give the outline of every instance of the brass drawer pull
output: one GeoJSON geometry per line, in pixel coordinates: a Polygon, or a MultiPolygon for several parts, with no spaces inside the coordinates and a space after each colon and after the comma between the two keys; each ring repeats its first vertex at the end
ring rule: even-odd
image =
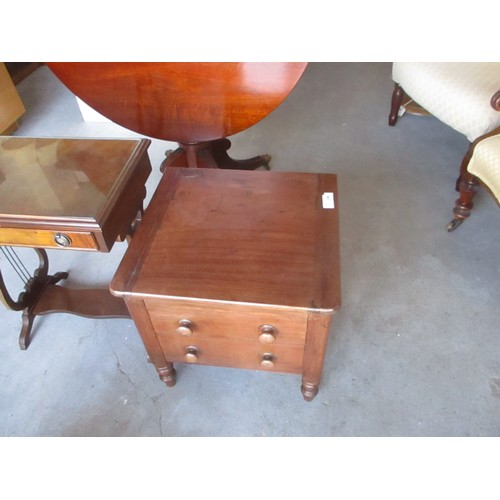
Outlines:
{"type": "Polygon", "coordinates": [[[189,336],[193,335],[193,324],[190,320],[186,319],[181,319],[178,324],[180,324],[179,325],[176,330],[180,335],[185,336],[189,336]]]}
{"type": "Polygon", "coordinates": [[[62,233],[56,233],[54,236],[54,240],[56,244],[62,247],[68,247],[70,246],[72,242],[69,236],[66,235],[62,233]]]}
{"type": "Polygon", "coordinates": [[[265,368],[273,368],[275,365],[275,357],[273,354],[269,353],[263,353],[262,356],[261,360],[260,365],[265,368]]]}
{"type": "Polygon", "coordinates": [[[261,332],[259,336],[259,341],[266,344],[275,342],[278,331],[274,326],[268,324],[264,324],[259,327],[260,332],[261,332]]]}
{"type": "Polygon", "coordinates": [[[185,361],[189,363],[197,363],[199,359],[199,349],[195,346],[187,346],[186,348],[185,361]]]}

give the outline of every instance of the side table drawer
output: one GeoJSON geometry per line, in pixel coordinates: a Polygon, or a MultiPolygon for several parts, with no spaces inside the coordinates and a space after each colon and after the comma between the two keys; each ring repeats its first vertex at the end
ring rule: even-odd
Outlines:
{"type": "Polygon", "coordinates": [[[60,231],[12,228],[0,228],[0,245],[5,245],[52,248],[61,248],[87,250],[98,250],[99,248],[93,233],[89,232],[60,231]]]}

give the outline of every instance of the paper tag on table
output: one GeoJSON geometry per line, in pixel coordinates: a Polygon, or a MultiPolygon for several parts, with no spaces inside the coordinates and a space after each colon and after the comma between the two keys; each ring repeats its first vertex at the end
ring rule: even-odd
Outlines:
{"type": "Polygon", "coordinates": [[[333,192],[326,192],[322,194],[322,205],[324,209],[334,209],[335,207],[334,194],[333,192]]]}

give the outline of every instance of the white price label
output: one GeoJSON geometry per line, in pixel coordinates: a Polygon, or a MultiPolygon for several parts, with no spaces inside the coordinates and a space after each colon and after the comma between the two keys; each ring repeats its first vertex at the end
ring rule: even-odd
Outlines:
{"type": "Polygon", "coordinates": [[[335,207],[334,194],[333,192],[324,192],[322,196],[322,205],[324,209],[334,209],[335,207]]]}

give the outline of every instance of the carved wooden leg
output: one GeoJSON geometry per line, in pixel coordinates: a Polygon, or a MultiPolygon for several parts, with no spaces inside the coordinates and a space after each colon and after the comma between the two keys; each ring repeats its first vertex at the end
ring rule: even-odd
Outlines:
{"type": "Polygon", "coordinates": [[[310,313],[308,317],[306,340],[306,345],[304,355],[303,369],[301,391],[305,400],[310,401],[315,397],[318,392],[322,373],[331,319],[331,315],[327,315],[319,313],[310,313]]]}
{"type": "Polygon", "coordinates": [[[389,117],[388,122],[390,126],[394,126],[396,124],[398,117],[398,113],[403,99],[404,93],[403,88],[396,84],[392,96],[391,105],[391,109],[389,117]]]}
{"type": "Polygon", "coordinates": [[[456,201],[453,211],[454,215],[454,219],[448,224],[447,229],[450,232],[457,228],[464,220],[470,216],[471,210],[473,207],[473,199],[479,188],[479,182],[477,178],[468,172],[467,167],[471,158],[473,150],[473,145],[471,145],[463,159],[460,170],[460,175],[457,180],[456,188],[459,193],[459,197],[456,201]]]}
{"type": "Polygon", "coordinates": [[[470,216],[471,210],[473,207],[473,198],[479,189],[479,183],[476,177],[468,173],[466,175],[462,175],[459,184],[459,191],[460,195],[455,204],[453,211],[454,215],[454,219],[448,224],[447,229],[450,233],[452,231],[462,224],[464,220],[470,216]]]}
{"type": "Polygon", "coordinates": [[[262,166],[269,170],[270,155],[263,155],[243,160],[234,160],[226,153],[232,144],[228,139],[224,138],[213,141],[201,142],[190,144],[183,144],[179,143],[179,148],[174,151],[166,151],[166,158],[162,163],[159,171],[164,172],[166,168],[171,167],[206,168],[236,169],[239,170],[253,170],[262,166]]]}
{"type": "Polygon", "coordinates": [[[26,350],[30,343],[30,336],[35,316],[28,308],[23,311],[22,318],[22,325],[21,332],[19,338],[19,346],[21,350],[26,350]]]}
{"type": "Polygon", "coordinates": [[[226,138],[221,139],[211,143],[211,149],[215,160],[219,168],[226,169],[249,170],[254,170],[261,166],[262,166],[268,170],[270,170],[269,164],[271,160],[271,156],[266,154],[243,160],[236,160],[230,157],[227,153],[232,143],[226,138]]]}
{"type": "Polygon", "coordinates": [[[128,233],[127,233],[125,238],[128,244],[130,244],[133,236],[137,230],[139,226],[142,221],[144,214],[144,209],[142,205],[141,207],[137,213],[135,218],[131,225],[128,233]]]}
{"type": "Polygon", "coordinates": [[[153,363],[160,379],[169,387],[173,387],[176,383],[176,372],[172,363],[166,360],[150,320],[148,312],[144,303],[141,299],[133,298],[125,298],[125,302],[141,336],[148,355],[148,361],[153,363]]]}
{"type": "Polygon", "coordinates": [[[39,260],[38,268],[34,271],[33,275],[26,283],[24,292],[20,294],[19,298],[16,300],[11,297],[0,271],[0,293],[2,300],[7,307],[15,311],[19,311],[23,310],[22,321],[22,326],[19,338],[19,345],[21,350],[26,350],[30,342],[30,337],[35,317],[45,311],[41,306],[47,291],[53,286],[60,281],[68,278],[68,272],[60,272],[53,275],[48,274],[49,263],[47,254],[44,249],[37,248],[32,249],[37,253],[39,260]]]}
{"type": "Polygon", "coordinates": [[[181,147],[177,148],[179,149],[173,150],[167,150],[165,153],[165,158],[160,166],[160,170],[163,174],[165,169],[171,166],[174,167],[187,167],[187,163],[186,154],[185,150],[181,147]]]}
{"type": "MultiPolygon", "coordinates": [[[[50,308],[47,308],[47,303],[52,305],[49,292],[54,289],[66,290],[56,285],[59,281],[67,279],[69,275],[67,272],[59,272],[52,275],[47,275],[48,263],[47,259],[47,266],[43,272],[39,273],[38,269],[34,277],[27,285],[27,291],[30,297],[30,302],[23,311],[22,320],[22,327],[19,339],[19,345],[21,350],[26,350],[30,343],[31,339],[30,337],[34,320],[36,316],[42,315],[54,311],[50,308]]],[[[61,308],[56,312],[68,312],[61,308]]],[[[41,249],[35,249],[38,251],[41,249]]]]}

